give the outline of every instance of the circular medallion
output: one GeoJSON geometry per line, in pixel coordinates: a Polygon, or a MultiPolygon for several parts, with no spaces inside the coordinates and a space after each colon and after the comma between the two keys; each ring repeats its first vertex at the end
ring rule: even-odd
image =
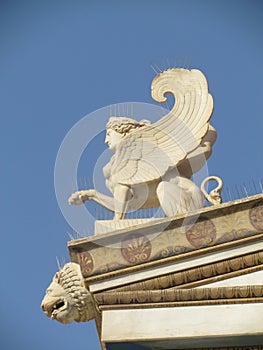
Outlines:
{"type": "Polygon", "coordinates": [[[86,251],[87,252],[84,252],[78,253],[78,257],[79,263],[83,277],[86,277],[90,275],[93,270],[94,265],[93,260],[93,259],[90,253],[86,251]]]}
{"type": "Polygon", "coordinates": [[[205,218],[200,218],[190,229],[186,231],[186,236],[190,244],[197,248],[205,247],[212,244],[215,240],[216,236],[216,228],[213,222],[212,221],[205,218]]]}
{"type": "Polygon", "coordinates": [[[263,230],[263,201],[261,201],[257,203],[250,209],[249,213],[249,217],[250,221],[254,228],[255,228],[260,231],[263,230]]]}
{"type": "Polygon", "coordinates": [[[132,264],[135,264],[144,262],[148,260],[151,254],[151,244],[147,237],[141,234],[134,234],[129,237],[129,239],[122,240],[122,244],[121,251],[123,256],[125,260],[132,264]]]}

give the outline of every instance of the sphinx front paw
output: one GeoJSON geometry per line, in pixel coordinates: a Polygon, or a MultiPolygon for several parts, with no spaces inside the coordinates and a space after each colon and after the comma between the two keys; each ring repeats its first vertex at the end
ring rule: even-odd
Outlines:
{"type": "Polygon", "coordinates": [[[80,205],[84,203],[83,192],[84,191],[80,191],[72,193],[68,200],[68,203],[71,205],[80,205]]]}

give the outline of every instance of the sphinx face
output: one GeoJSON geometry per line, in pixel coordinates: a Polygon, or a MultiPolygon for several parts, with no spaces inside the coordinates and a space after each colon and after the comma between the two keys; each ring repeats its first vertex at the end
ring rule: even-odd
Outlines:
{"type": "Polygon", "coordinates": [[[114,130],[110,128],[107,128],[106,133],[105,143],[106,143],[111,151],[116,152],[116,149],[118,145],[121,141],[122,140],[124,135],[120,133],[119,133],[114,130]]]}

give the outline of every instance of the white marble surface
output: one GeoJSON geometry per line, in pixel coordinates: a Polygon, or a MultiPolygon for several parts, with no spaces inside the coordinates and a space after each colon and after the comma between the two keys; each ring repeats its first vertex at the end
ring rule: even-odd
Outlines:
{"type": "MultiPolygon", "coordinates": [[[[232,287],[236,286],[257,285],[263,285],[263,270],[259,271],[257,271],[252,273],[246,274],[240,276],[227,279],[220,281],[207,284],[206,283],[205,287],[232,287]]],[[[204,286],[199,286],[201,287],[196,287],[199,288],[203,288],[204,286]]]]}
{"type": "Polygon", "coordinates": [[[263,303],[253,303],[249,304],[216,305],[206,306],[195,306],[181,307],[123,310],[108,310],[103,312],[102,331],[102,339],[104,342],[113,341],[157,341],[164,340],[171,341],[175,344],[194,340],[196,346],[215,346],[222,345],[222,339],[227,340],[228,338],[230,344],[235,345],[237,339],[244,336],[252,336],[263,337],[263,324],[262,319],[263,307],[263,303]],[[215,344],[214,338],[221,338],[221,344],[215,344]]]}
{"type": "Polygon", "coordinates": [[[107,233],[126,228],[134,228],[136,225],[143,224],[158,220],[158,217],[157,219],[153,218],[136,218],[138,219],[134,219],[114,220],[97,220],[95,221],[94,230],[94,235],[98,235],[107,233]]]}

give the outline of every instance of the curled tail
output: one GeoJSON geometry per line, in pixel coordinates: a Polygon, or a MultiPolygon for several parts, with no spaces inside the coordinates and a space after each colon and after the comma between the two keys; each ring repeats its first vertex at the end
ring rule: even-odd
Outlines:
{"type": "Polygon", "coordinates": [[[213,205],[219,204],[223,202],[222,201],[221,192],[223,187],[223,183],[222,179],[216,176],[210,176],[206,178],[205,178],[202,183],[201,186],[201,191],[206,199],[208,201],[213,205]],[[206,185],[209,181],[213,181],[212,180],[216,181],[218,184],[216,188],[212,190],[208,195],[208,192],[206,190],[206,185]]]}

